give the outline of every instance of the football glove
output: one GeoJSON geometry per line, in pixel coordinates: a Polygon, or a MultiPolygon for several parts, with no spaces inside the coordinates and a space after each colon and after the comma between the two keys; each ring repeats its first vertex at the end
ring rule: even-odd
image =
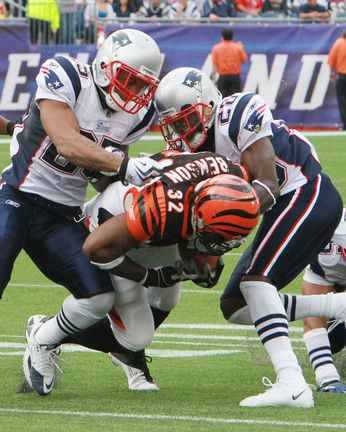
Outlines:
{"type": "Polygon", "coordinates": [[[170,287],[181,281],[195,279],[193,278],[198,278],[199,275],[196,273],[190,273],[188,274],[183,271],[182,272],[182,268],[177,268],[169,266],[165,266],[158,268],[151,268],[147,269],[147,273],[142,285],[146,287],[160,287],[165,288],[170,287]]]}
{"type": "Polygon", "coordinates": [[[124,181],[124,180],[136,185],[141,185],[146,179],[154,177],[159,176],[164,166],[156,161],[148,157],[132,158],[125,157],[122,162],[118,172],[121,180],[124,181]]]}
{"type": "Polygon", "coordinates": [[[195,284],[204,288],[211,288],[215,286],[218,282],[222,272],[224,268],[224,263],[222,258],[220,257],[216,268],[212,270],[209,264],[205,265],[202,271],[198,269],[196,264],[194,260],[190,260],[184,261],[184,272],[188,274],[191,273],[191,274],[196,273],[198,274],[198,277],[192,279],[195,284]]]}

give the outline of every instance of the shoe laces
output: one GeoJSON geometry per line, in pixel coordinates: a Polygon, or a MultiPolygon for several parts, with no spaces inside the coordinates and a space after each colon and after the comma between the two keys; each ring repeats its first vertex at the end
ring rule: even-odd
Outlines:
{"type": "MultiPolygon", "coordinates": [[[[274,383],[272,383],[270,379],[268,377],[264,376],[263,378],[262,376],[262,382],[264,386],[274,388],[278,386],[279,386],[279,384],[278,382],[274,383]]],[[[315,385],[306,383],[308,384],[306,385],[311,388],[312,391],[316,391],[316,389],[315,385]]],[[[266,390],[267,391],[271,389],[266,390]]]]}
{"type": "Polygon", "coordinates": [[[51,356],[51,360],[53,364],[55,369],[61,374],[63,375],[64,372],[63,371],[59,364],[59,361],[67,363],[68,362],[64,359],[60,357],[59,357],[61,352],[60,348],[55,348],[57,349],[52,350],[50,354],[51,356]]]}
{"type": "Polygon", "coordinates": [[[275,386],[275,385],[279,383],[275,383],[273,384],[269,378],[265,376],[263,378],[262,376],[262,381],[263,385],[267,387],[271,387],[271,388],[275,386]]]}
{"type": "Polygon", "coordinates": [[[138,364],[139,368],[141,371],[141,373],[145,378],[148,382],[153,382],[153,378],[151,377],[147,363],[151,363],[152,361],[152,357],[145,355],[145,354],[144,350],[141,351],[133,353],[133,356],[138,364]]]}

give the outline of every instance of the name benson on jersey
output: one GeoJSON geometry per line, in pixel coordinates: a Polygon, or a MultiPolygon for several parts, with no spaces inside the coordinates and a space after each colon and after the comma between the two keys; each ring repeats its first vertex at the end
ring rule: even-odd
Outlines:
{"type": "Polygon", "coordinates": [[[192,162],[187,162],[184,166],[180,166],[172,169],[164,173],[174,184],[182,182],[182,181],[191,180],[197,172],[200,176],[211,173],[215,175],[227,173],[229,172],[229,167],[225,159],[221,157],[213,156],[208,156],[192,162]]]}

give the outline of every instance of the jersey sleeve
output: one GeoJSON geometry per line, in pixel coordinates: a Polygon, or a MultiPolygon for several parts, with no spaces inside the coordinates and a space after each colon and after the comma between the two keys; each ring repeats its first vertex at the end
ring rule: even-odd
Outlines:
{"type": "Polygon", "coordinates": [[[134,196],[132,203],[127,212],[127,226],[132,236],[139,242],[145,242],[158,235],[162,236],[167,218],[166,199],[163,185],[159,180],[153,184],[149,185],[139,192],[137,196],[134,196]]]}
{"type": "Polygon", "coordinates": [[[68,104],[72,110],[74,106],[81,89],[81,82],[79,74],[74,63],[68,58],[63,56],[49,59],[42,64],[39,72],[36,78],[36,82],[38,87],[35,96],[35,100],[44,99],[56,100],[68,104]]]}
{"type": "Polygon", "coordinates": [[[236,143],[238,148],[242,152],[248,148],[252,144],[262,138],[267,137],[272,138],[273,134],[271,126],[271,122],[273,121],[272,113],[264,100],[258,95],[250,93],[242,95],[241,96],[234,109],[229,130],[229,135],[233,142],[236,143]]]}

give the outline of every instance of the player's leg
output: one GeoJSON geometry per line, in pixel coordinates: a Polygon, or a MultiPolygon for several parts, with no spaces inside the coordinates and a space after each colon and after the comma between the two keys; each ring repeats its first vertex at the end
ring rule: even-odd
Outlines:
{"type": "MultiPolygon", "coordinates": [[[[268,391],[260,395],[248,398],[241,402],[241,406],[261,406],[276,405],[309,407],[314,405],[311,391],[305,381],[302,372],[292,348],[288,334],[288,322],[286,312],[276,290],[285,286],[299,274],[315,254],[321,250],[330,238],[339,221],[342,205],[338,195],[334,189],[327,181],[327,185],[320,188],[330,192],[336,204],[340,203],[335,212],[333,205],[325,219],[319,215],[322,208],[319,198],[323,193],[317,194],[315,184],[307,185],[301,190],[299,196],[291,194],[280,199],[280,203],[264,215],[263,221],[255,239],[251,262],[240,282],[240,290],[249,308],[250,314],[260,338],[272,362],[277,375],[277,383],[268,391]],[[311,239],[312,245],[302,244],[302,239],[306,238],[307,233],[311,239]],[[312,202],[312,198],[316,199],[314,204],[306,204],[312,202]]],[[[321,179],[316,179],[317,184],[321,179]]]]}
{"type": "MultiPolygon", "coordinates": [[[[131,390],[155,390],[159,389],[152,379],[146,361],[152,358],[145,355],[145,349],[151,342],[154,335],[154,329],[160,325],[179,301],[181,283],[167,289],[157,288],[144,288],[130,281],[114,277],[117,289],[114,307],[109,315],[115,337],[127,351],[119,354],[111,352],[111,360],[122,367],[128,378],[128,385],[131,390]]],[[[161,265],[167,265],[179,259],[178,250],[176,246],[156,248],[143,248],[140,252],[142,265],[149,267],[161,265]]],[[[140,257],[135,255],[131,257],[137,261],[140,257]]]]}
{"type": "MultiPolygon", "coordinates": [[[[329,392],[341,394],[346,394],[346,386],[342,383],[338,372],[334,363],[327,328],[327,319],[323,317],[308,317],[304,319],[304,333],[303,337],[318,386],[318,391],[323,392],[329,392]]],[[[326,294],[333,291],[333,286],[327,285],[324,281],[324,285],[317,283],[312,283],[304,278],[302,284],[302,291],[304,295],[326,294]]]]}
{"type": "Polygon", "coordinates": [[[56,283],[64,285],[72,294],[64,301],[58,314],[46,322],[39,322],[27,327],[27,341],[30,348],[31,362],[31,379],[34,387],[41,395],[50,394],[55,375],[55,371],[50,353],[67,336],[85,329],[94,324],[106,315],[114,301],[114,289],[109,275],[91,264],[82,252],[81,247],[88,233],[84,226],[63,218],[59,218],[44,210],[36,215],[41,229],[34,224],[30,227],[30,233],[25,244],[26,252],[45,275],[56,283]]]}
{"type": "Polygon", "coordinates": [[[28,223],[32,215],[31,210],[31,205],[22,197],[20,193],[6,185],[5,183],[0,183],[0,239],[1,245],[0,254],[0,299],[10,279],[14,263],[23,246],[27,230],[28,223]]]}

